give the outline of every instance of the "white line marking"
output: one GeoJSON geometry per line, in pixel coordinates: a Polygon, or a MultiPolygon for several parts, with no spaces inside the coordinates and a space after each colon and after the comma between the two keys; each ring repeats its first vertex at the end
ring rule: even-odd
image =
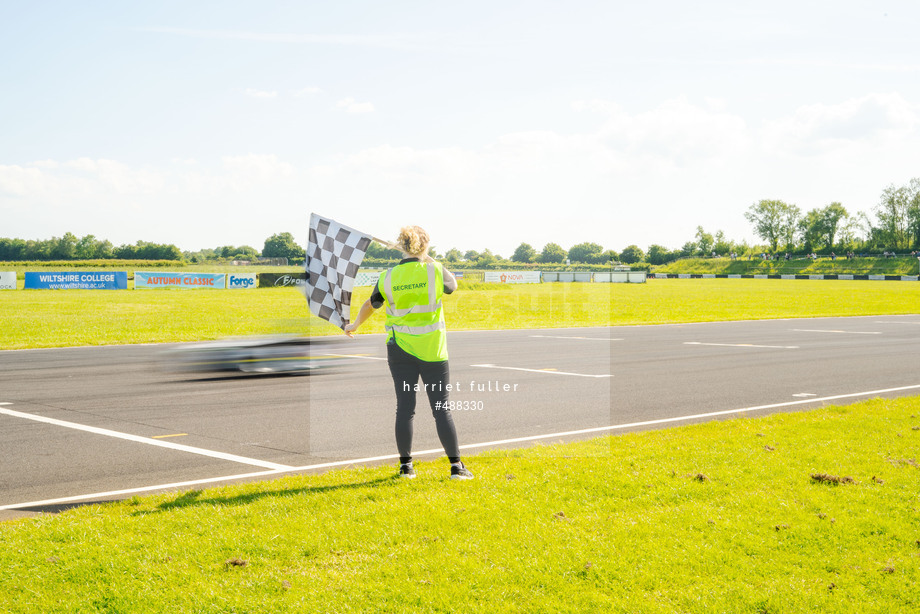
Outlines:
{"type": "Polygon", "coordinates": [[[874,331],[870,332],[862,331],[829,330],[830,329],[791,329],[795,332],[807,332],[826,333],[849,334],[858,334],[877,335],[882,333],[879,331],[874,331]]]}
{"type": "Polygon", "coordinates": [[[604,374],[598,375],[563,372],[547,369],[533,369],[510,367],[500,366],[492,364],[478,364],[469,366],[474,367],[490,368],[512,370],[548,374],[553,374],[597,378],[614,377],[609,374],[604,374]]]}
{"type": "Polygon", "coordinates": [[[920,325],[920,322],[914,321],[875,321],[874,324],[896,324],[901,325],[905,324],[912,325],[920,325]]]}
{"type": "Polygon", "coordinates": [[[603,338],[595,337],[573,336],[549,335],[530,335],[530,337],[535,338],[544,338],[567,339],[589,340],[608,341],[623,341],[623,338],[603,338]]]}
{"type": "Polygon", "coordinates": [[[792,395],[794,397],[804,398],[818,396],[814,393],[797,393],[792,395]]]}
{"type": "Polygon", "coordinates": [[[362,359],[377,360],[381,360],[385,361],[389,359],[385,358],[359,355],[347,354],[328,354],[328,356],[338,357],[357,358],[362,359]]]}
{"type": "MultiPolygon", "coordinates": [[[[471,444],[460,445],[460,449],[469,449],[587,434],[677,422],[806,404],[920,389],[920,384],[885,389],[829,396],[825,397],[757,406],[624,424],[599,427],[471,444]]],[[[61,504],[91,499],[99,499],[162,490],[166,490],[213,483],[335,467],[381,461],[398,459],[398,453],[379,456],[330,462],[304,466],[172,483],[120,490],[95,493],[39,501],[11,504],[0,506],[0,511],[61,504]]],[[[443,448],[413,452],[413,456],[443,455],[443,448]]]]}
{"type": "Polygon", "coordinates": [[[760,348],[783,349],[799,349],[799,346],[778,346],[766,345],[744,344],[713,343],[698,342],[684,342],[685,345],[713,346],[730,347],[760,348]]]}
{"type": "Polygon", "coordinates": [[[110,430],[21,412],[0,407],[0,413],[11,416],[92,433],[165,448],[246,464],[278,470],[288,470],[290,466],[271,462],[174,443],[110,430]]]}

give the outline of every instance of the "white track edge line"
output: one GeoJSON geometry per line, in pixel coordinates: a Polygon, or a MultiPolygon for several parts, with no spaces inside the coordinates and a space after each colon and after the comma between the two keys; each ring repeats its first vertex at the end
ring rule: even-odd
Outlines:
{"type": "Polygon", "coordinates": [[[213,458],[278,470],[287,470],[290,466],[201,448],[129,434],[102,428],[26,413],[0,407],[0,414],[82,431],[154,446],[192,453],[213,458]]]}
{"type": "MultiPolygon", "coordinates": [[[[894,392],[920,389],[919,385],[913,385],[793,401],[669,418],[538,435],[461,445],[459,449],[472,449],[512,443],[517,443],[577,435],[624,429],[683,421],[784,407],[894,392]]],[[[0,506],[0,511],[75,502],[88,499],[103,498],[219,482],[335,467],[394,459],[399,458],[398,454],[386,455],[338,461],[252,473],[210,478],[75,496],[0,506]]],[[[413,456],[424,456],[443,453],[442,448],[414,452],[413,456]]]]}
{"type": "Polygon", "coordinates": [[[602,374],[600,375],[586,374],[549,370],[534,369],[513,367],[502,366],[491,364],[475,364],[469,366],[474,367],[489,368],[511,370],[547,374],[564,375],[597,378],[603,378],[614,377],[610,374],[602,374]]]}

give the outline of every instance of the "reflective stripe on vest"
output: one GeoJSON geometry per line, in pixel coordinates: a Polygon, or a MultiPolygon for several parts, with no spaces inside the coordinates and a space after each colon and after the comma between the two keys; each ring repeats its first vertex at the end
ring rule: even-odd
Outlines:
{"type": "Polygon", "coordinates": [[[436,323],[424,326],[405,326],[397,325],[385,326],[385,330],[409,334],[419,335],[446,329],[446,326],[444,322],[438,322],[436,323]]]}

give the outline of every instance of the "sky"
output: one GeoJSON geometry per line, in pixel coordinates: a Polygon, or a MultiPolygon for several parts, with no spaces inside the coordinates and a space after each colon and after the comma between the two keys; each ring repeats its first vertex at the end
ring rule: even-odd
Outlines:
{"type": "Polygon", "coordinates": [[[0,237],[47,239],[70,232],[122,243],[174,243],[185,251],[225,245],[261,247],[270,235],[289,231],[303,245],[311,211],[378,237],[394,240],[402,225],[422,225],[437,249],[486,250],[508,257],[522,241],[537,247],[593,242],[618,252],[626,245],[679,247],[694,237],[698,225],[738,241],[759,242],[743,213],[760,199],[781,199],[807,210],[839,201],[852,213],[873,210],[883,189],[920,175],[920,50],[915,36],[920,4],[912,0],[751,2],[474,0],[460,3],[408,1],[283,1],[0,2],[0,237]]]}

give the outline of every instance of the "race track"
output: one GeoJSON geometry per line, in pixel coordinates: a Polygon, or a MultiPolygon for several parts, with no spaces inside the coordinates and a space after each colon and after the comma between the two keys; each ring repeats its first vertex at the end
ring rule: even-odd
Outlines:
{"type": "MultiPolygon", "coordinates": [[[[176,346],[125,346],[0,352],[0,519],[160,490],[204,487],[229,481],[254,479],[362,462],[394,462],[393,421],[395,402],[381,335],[346,342],[342,353],[356,354],[355,363],[338,372],[305,376],[228,376],[176,373],[164,368],[163,351],[176,346]]],[[[920,394],[920,315],[573,329],[450,332],[452,399],[469,408],[453,413],[466,455],[487,448],[590,437],[631,430],[853,402],[867,397],[920,394]]],[[[420,393],[415,425],[415,449],[418,458],[436,458],[440,448],[424,394],[420,393]]]]}

